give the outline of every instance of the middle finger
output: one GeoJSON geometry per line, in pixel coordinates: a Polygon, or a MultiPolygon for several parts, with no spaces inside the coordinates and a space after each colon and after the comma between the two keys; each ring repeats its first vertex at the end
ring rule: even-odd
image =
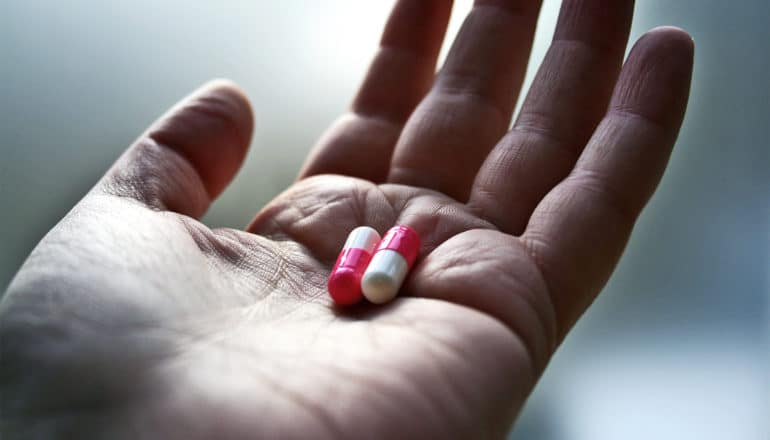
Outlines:
{"type": "Polygon", "coordinates": [[[513,128],[492,151],[478,173],[472,192],[470,204],[485,218],[495,224],[503,231],[517,235],[522,232],[534,208],[548,191],[570,172],[578,156],[604,114],[621,65],[633,14],[634,0],[564,0],[552,44],[538,72],[513,128]]]}
{"type": "Polygon", "coordinates": [[[540,5],[540,0],[476,0],[457,37],[444,65],[431,90],[409,119],[394,152],[389,177],[390,182],[419,186],[440,191],[460,201],[466,200],[478,169],[490,150],[508,128],[511,116],[525,72],[540,5]]]}

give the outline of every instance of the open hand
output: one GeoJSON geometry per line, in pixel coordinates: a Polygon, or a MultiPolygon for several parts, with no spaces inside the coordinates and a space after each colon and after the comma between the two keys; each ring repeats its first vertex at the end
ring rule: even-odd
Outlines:
{"type": "Polygon", "coordinates": [[[5,437],[140,438],[434,438],[503,437],[558,344],[605,283],[621,253],[635,221],[662,174],[685,111],[693,56],[692,39],[679,29],[659,28],[640,38],[621,71],[634,2],[617,0],[565,0],[551,47],[512,129],[508,126],[527,64],[539,6],[536,0],[477,0],[439,74],[433,72],[452,3],[445,0],[400,0],[383,34],[382,45],[348,114],[339,119],[313,150],[297,182],[258,212],[246,230],[210,229],[197,221],[238,170],[250,140],[253,119],[246,97],[232,84],[214,81],[180,103],[137,140],[77,206],[41,241],[14,280],[0,308],[0,426],[5,437]],[[364,224],[383,232],[394,224],[408,224],[420,233],[423,243],[419,259],[398,298],[387,306],[362,305],[344,310],[333,306],[325,289],[326,277],[349,231],[364,224]]]}

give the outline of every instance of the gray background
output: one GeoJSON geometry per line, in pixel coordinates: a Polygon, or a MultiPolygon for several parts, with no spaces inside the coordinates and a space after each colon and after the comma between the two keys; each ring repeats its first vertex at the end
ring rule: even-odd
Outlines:
{"type": "MultiPolygon", "coordinates": [[[[696,38],[696,69],[689,112],[669,169],[656,196],[644,213],[621,264],[603,294],[560,349],[510,437],[517,439],[768,439],[768,304],[770,165],[767,142],[770,137],[770,3],[764,0],[732,2],[712,0],[643,0],[638,2],[632,39],[653,26],[671,24],[686,28],[696,38]]],[[[238,177],[205,218],[206,224],[242,227],[259,208],[292,180],[304,155],[325,126],[345,108],[373,52],[392,1],[167,1],[3,0],[0,13],[0,292],[40,237],[67,212],[135,136],[171,104],[210,77],[228,77],[240,83],[252,99],[258,119],[252,151],[238,177]]],[[[559,1],[545,1],[528,80],[544,53],[556,19],[559,1]]],[[[471,1],[457,1],[449,34],[454,35],[471,1]]]]}

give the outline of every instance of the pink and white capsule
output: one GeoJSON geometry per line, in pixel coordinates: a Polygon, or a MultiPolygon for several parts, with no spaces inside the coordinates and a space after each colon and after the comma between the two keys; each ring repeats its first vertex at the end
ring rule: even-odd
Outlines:
{"type": "Polygon", "coordinates": [[[354,229],[349,235],[330,274],[327,287],[331,297],[338,305],[352,305],[362,300],[361,280],[365,270],[372,257],[375,248],[380,239],[379,233],[371,227],[362,226],[354,229]]]}
{"type": "Polygon", "coordinates": [[[378,245],[361,281],[363,296],[372,303],[381,304],[391,301],[397,294],[402,284],[413,264],[418,254],[420,246],[420,238],[414,230],[406,226],[395,226],[388,231],[378,245]]]}

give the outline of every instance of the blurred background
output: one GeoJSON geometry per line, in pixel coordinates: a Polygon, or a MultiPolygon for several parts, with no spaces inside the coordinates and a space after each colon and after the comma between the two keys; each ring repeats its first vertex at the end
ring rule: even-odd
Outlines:
{"type": "MultiPolygon", "coordinates": [[[[511,439],[770,439],[770,339],[768,330],[770,254],[770,61],[770,3],[765,0],[639,0],[631,39],[652,27],[669,23],[689,30],[696,42],[696,69],[688,114],[667,174],[636,229],[626,253],[604,293],[560,349],[513,430],[511,439]]],[[[252,99],[258,125],[249,158],[237,178],[204,219],[209,225],[242,227],[263,204],[291,182],[305,154],[325,127],[345,109],[376,48],[380,30],[394,1],[327,0],[239,1],[167,1],[3,0],[0,10],[0,289],[4,289],[32,247],[75,203],[134,138],[166,108],[210,77],[228,77],[239,83],[252,99]]],[[[561,2],[545,0],[527,83],[545,53],[561,2]]],[[[457,1],[447,39],[455,34],[472,1],[457,1]]]]}

